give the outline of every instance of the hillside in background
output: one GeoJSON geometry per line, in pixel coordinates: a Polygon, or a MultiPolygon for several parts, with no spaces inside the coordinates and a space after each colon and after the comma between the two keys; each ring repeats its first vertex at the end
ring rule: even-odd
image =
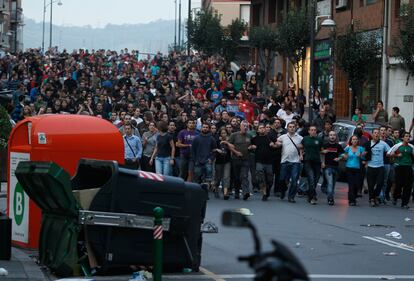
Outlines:
{"type": "MultiPolygon", "coordinates": [[[[109,24],[102,28],[92,28],[91,26],[77,27],[63,26],[53,25],[53,46],[58,46],[61,51],[64,48],[69,51],[80,48],[95,49],[104,49],[119,50],[125,48],[138,50],[141,52],[149,52],[153,53],[159,51],[164,53],[168,51],[168,45],[173,44],[174,40],[174,21],[168,20],[160,20],[146,24],[136,24],[114,25],[109,24]]],[[[42,24],[26,18],[23,34],[24,49],[42,47],[42,24]]],[[[46,23],[45,32],[45,48],[49,47],[49,23],[46,23]]]]}

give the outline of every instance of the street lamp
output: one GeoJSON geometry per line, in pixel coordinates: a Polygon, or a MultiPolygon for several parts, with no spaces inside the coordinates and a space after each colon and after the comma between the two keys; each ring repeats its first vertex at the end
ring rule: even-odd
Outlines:
{"type": "Polygon", "coordinates": [[[329,15],[328,18],[324,20],[321,24],[321,27],[335,28],[336,27],[336,23],[332,18],[331,20],[329,15]]]}
{"type": "Polygon", "coordinates": [[[45,32],[45,20],[46,10],[49,5],[50,7],[50,37],[49,48],[53,47],[52,46],[52,8],[53,4],[57,2],[58,7],[59,6],[63,5],[62,1],[60,0],[51,0],[49,4],[47,6],[46,4],[46,0],[44,0],[43,19],[43,23],[42,42],[42,53],[44,53],[45,32]]]}
{"type": "Polygon", "coordinates": [[[312,5],[311,10],[311,18],[310,16],[311,23],[310,46],[310,81],[309,86],[310,84],[309,97],[309,121],[311,124],[313,117],[313,111],[311,105],[311,96],[313,99],[314,89],[315,91],[314,82],[315,78],[314,77],[314,60],[315,52],[314,54],[315,48],[315,37],[319,30],[318,23],[319,18],[327,18],[320,23],[320,27],[325,27],[336,28],[336,22],[332,19],[330,15],[316,15],[316,1],[314,0],[311,5],[312,5]]]}

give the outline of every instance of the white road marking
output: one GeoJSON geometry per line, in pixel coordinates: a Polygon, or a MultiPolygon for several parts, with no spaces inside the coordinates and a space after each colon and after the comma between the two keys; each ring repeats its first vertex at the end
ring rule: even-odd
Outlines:
{"type": "Polygon", "coordinates": [[[308,275],[312,278],[325,279],[374,279],[379,280],[377,279],[386,280],[396,280],[400,279],[413,280],[414,276],[414,275],[339,275],[319,274],[312,274],[308,275]]]}
{"type": "Polygon", "coordinates": [[[414,247],[408,245],[403,243],[399,243],[391,240],[380,237],[363,236],[363,238],[379,243],[392,247],[407,251],[412,252],[414,252],[414,247]]]}
{"type": "Polygon", "coordinates": [[[200,267],[200,272],[204,273],[207,276],[212,279],[216,281],[225,281],[225,280],[214,273],[210,271],[203,267],[200,267]]]}
{"type": "MultiPolygon", "coordinates": [[[[330,274],[311,274],[308,276],[312,279],[342,279],[346,280],[353,279],[360,279],[383,280],[414,280],[414,275],[385,275],[387,274],[381,275],[352,275],[330,274]]],[[[193,280],[199,279],[212,280],[210,279],[216,280],[239,279],[252,279],[254,276],[254,274],[225,274],[219,275],[212,273],[214,275],[214,279],[211,275],[197,275],[193,274],[187,275],[166,275],[162,276],[167,279],[193,280]]],[[[200,269],[201,273],[204,270],[200,269]]]]}

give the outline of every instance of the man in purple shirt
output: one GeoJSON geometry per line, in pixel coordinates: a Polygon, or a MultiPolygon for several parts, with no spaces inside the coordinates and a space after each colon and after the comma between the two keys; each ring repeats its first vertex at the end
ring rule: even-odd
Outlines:
{"type": "Polygon", "coordinates": [[[177,141],[176,145],[180,150],[180,177],[188,181],[192,181],[193,178],[194,162],[191,156],[191,146],[193,141],[197,134],[195,130],[195,121],[190,119],[186,123],[187,128],[180,131],[177,137],[177,141]]]}

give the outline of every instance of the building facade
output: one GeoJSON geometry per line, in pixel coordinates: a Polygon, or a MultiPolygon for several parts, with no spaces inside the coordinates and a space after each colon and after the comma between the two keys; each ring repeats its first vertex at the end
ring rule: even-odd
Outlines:
{"type": "MultiPolygon", "coordinates": [[[[250,6],[251,0],[202,0],[202,9],[205,10],[211,9],[219,15],[221,19],[221,24],[224,28],[231,24],[233,20],[238,19],[244,21],[247,25],[247,30],[249,29],[250,21],[250,6]]],[[[248,39],[248,30],[242,37],[240,42],[242,42],[238,48],[234,60],[237,64],[245,63],[250,61],[250,46],[246,43],[248,39]]]]}
{"type": "MultiPolygon", "coordinates": [[[[414,79],[410,79],[406,86],[407,73],[402,67],[400,62],[393,55],[392,46],[395,46],[398,33],[398,23],[401,16],[400,9],[405,4],[414,4],[414,0],[314,0],[317,5],[317,13],[316,24],[319,24],[328,17],[335,21],[336,25],[334,33],[329,28],[318,28],[316,36],[314,56],[314,82],[324,98],[332,100],[337,111],[337,116],[348,117],[352,114],[351,109],[352,102],[347,77],[334,63],[332,51],[332,45],[335,39],[332,34],[335,34],[336,38],[346,33],[352,24],[359,33],[374,34],[383,47],[382,54],[382,64],[377,68],[371,69],[361,95],[357,97],[357,106],[362,107],[365,114],[371,114],[375,108],[377,101],[382,100],[390,113],[393,106],[399,107],[403,116],[409,121],[414,115],[414,103],[412,102],[414,93],[414,79]]],[[[251,7],[251,26],[266,25],[276,28],[282,21],[288,10],[304,6],[308,7],[313,0],[252,0],[251,7]]],[[[285,88],[286,82],[289,77],[299,80],[293,74],[288,62],[279,56],[275,63],[274,72],[283,75],[277,75],[283,78],[280,84],[285,88]]],[[[303,60],[299,81],[295,81],[299,87],[304,89],[305,93],[309,92],[310,51],[308,51],[307,59],[303,60]]]]}
{"type": "Polygon", "coordinates": [[[202,0],[202,9],[212,9],[218,13],[221,17],[221,24],[224,26],[231,24],[232,20],[238,18],[245,21],[248,25],[250,21],[250,0],[202,0]]]}
{"type": "Polygon", "coordinates": [[[22,0],[0,0],[0,39],[1,37],[0,46],[0,50],[4,52],[16,53],[23,50],[23,30],[24,22],[22,6],[22,0]]]}

